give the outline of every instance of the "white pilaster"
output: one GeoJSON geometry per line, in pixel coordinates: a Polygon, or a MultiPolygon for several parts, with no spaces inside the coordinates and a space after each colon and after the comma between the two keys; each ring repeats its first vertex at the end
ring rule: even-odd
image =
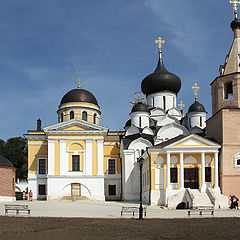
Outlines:
{"type": "Polygon", "coordinates": [[[66,149],[66,140],[60,140],[59,154],[60,158],[60,175],[66,175],[68,171],[68,159],[66,149]]]}
{"type": "Polygon", "coordinates": [[[214,166],[215,164],[214,173],[214,189],[219,190],[218,175],[218,154],[216,151],[214,154],[214,166]]]}
{"type": "Polygon", "coordinates": [[[169,189],[170,187],[170,153],[167,153],[167,178],[166,189],[169,189]]]}
{"type": "Polygon", "coordinates": [[[54,169],[55,153],[55,141],[51,139],[48,139],[48,175],[54,175],[54,169]]]}
{"type": "Polygon", "coordinates": [[[201,192],[205,192],[206,190],[205,174],[205,153],[203,152],[201,152],[201,192]]]}
{"type": "Polygon", "coordinates": [[[158,165],[158,168],[155,169],[155,181],[156,189],[160,189],[160,169],[161,165],[158,165]]]}
{"type": "Polygon", "coordinates": [[[98,169],[97,173],[98,175],[102,175],[104,174],[103,171],[103,163],[104,159],[103,146],[103,139],[99,140],[97,140],[97,169],[98,169]]]}
{"type": "Polygon", "coordinates": [[[183,158],[183,154],[181,151],[180,156],[180,190],[184,189],[184,167],[183,158]]]}
{"type": "Polygon", "coordinates": [[[92,175],[92,140],[86,140],[86,153],[85,168],[85,174],[88,175],[92,175]]]}

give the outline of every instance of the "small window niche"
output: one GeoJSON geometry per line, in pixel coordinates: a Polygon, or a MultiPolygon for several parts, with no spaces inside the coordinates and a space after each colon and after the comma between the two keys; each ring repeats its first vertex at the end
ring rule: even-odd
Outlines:
{"type": "Polygon", "coordinates": [[[93,118],[93,123],[96,124],[97,124],[97,114],[95,112],[93,118]]]}
{"type": "Polygon", "coordinates": [[[240,168],[240,153],[237,153],[234,157],[234,167],[236,168],[240,168]]]}
{"type": "Polygon", "coordinates": [[[226,84],[225,87],[225,99],[232,99],[233,97],[233,87],[232,82],[230,82],[226,84]]]}
{"type": "Polygon", "coordinates": [[[82,113],[82,120],[87,121],[87,113],[88,112],[84,111],[82,113]]]}
{"type": "Polygon", "coordinates": [[[74,111],[71,111],[70,114],[70,120],[73,119],[74,119],[74,111]]]}

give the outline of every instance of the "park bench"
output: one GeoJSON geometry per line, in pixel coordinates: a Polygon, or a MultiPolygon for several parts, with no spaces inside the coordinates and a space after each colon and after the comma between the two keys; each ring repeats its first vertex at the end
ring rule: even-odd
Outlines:
{"type": "Polygon", "coordinates": [[[199,206],[199,207],[192,209],[188,210],[188,216],[190,217],[192,215],[200,215],[202,217],[204,215],[210,215],[214,217],[214,207],[212,206],[199,206]]]}
{"type": "Polygon", "coordinates": [[[5,204],[5,215],[9,213],[10,212],[16,212],[16,215],[19,215],[20,212],[27,212],[30,216],[30,210],[28,206],[29,205],[9,205],[5,204]]]}
{"type": "MultiPolygon", "coordinates": [[[[127,214],[132,214],[134,218],[135,214],[135,213],[139,213],[139,207],[122,207],[121,212],[121,218],[125,212],[127,214]]],[[[143,213],[146,218],[146,207],[143,207],[143,213]]]]}

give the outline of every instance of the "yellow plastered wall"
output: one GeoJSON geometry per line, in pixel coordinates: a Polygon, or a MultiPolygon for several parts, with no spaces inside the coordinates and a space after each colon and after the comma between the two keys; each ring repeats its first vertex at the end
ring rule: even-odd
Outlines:
{"type": "Polygon", "coordinates": [[[95,176],[97,175],[97,141],[95,140],[93,140],[92,145],[92,175],[95,176]]]}
{"type": "Polygon", "coordinates": [[[28,141],[28,144],[30,143],[39,144],[39,145],[28,145],[28,170],[29,173],[37,173],[38,167],[38,158],[45,158],[47,159],[48,150],[48,146],[46,145],[40,145],[40,144],[44,143],[46,144],[48,142],[46,141],[28,141]]]}
{"type": "Polygon", "coordinates": [[[151,169],[151,189],[153,190],[157,189],[155,187],[155,169],[151,169]]]}
{"type": "Polygon", "coordinates": [[[108,159],[116,159],[116,169],[118,174],[122,173],[121,172],[121,164],[120,153],[120,149],[118,145],[117,147],[115,143],[119,143],[119,141],[112,141],[110,142],[104,142],[106,143],[110,143],[115,145],[104,145],[104,174],[107,174],[108,168],[108,159]]]}

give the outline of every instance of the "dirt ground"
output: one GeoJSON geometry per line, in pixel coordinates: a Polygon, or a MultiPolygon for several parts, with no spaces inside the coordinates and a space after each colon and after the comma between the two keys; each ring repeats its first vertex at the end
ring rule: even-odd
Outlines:
{"type": "Polygon", "coordinates": [[[240,218],[215,218],[181,219],[146,219],[142,220],[132,219],[106,219],[84,218],[64,218],[30,217],[6,217],[2,216],[0,219],[0,239],[9,240],[14,239],[32,239],[36,240],[41,239],[57,240],[65,239],[69,240],[82,239],[80,240],[89,239],[144,239],[185,239],[206,239],[215,239],[240,239],[240,218]]]}

